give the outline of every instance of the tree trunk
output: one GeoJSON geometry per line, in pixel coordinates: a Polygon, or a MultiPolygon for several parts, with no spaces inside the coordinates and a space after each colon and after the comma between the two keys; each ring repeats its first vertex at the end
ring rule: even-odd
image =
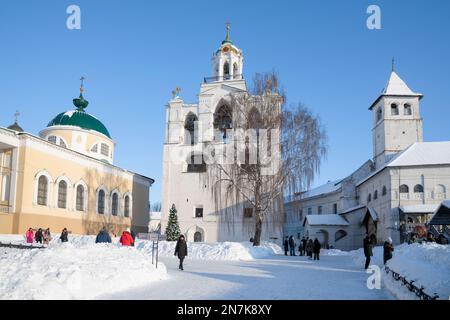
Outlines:
{"type": "Polygon", "coordinates": [[[255,234],[254,239],[253,246],[259,246],[260,244],[262,228],[262,221],[261,212],[262,211],[258,210],[256,212],[256,219],[255,234]]]}

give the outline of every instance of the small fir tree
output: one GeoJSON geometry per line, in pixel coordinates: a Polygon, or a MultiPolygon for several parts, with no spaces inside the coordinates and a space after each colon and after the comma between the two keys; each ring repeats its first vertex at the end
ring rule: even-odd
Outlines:
{"type": "Polygon", "coordinates": [[[168,224],[165,231],[167,241],[177,241],[180,234],[180,228],[178,223],[177,212],[174,203],[169,211],[169,215],[168,224]]]}

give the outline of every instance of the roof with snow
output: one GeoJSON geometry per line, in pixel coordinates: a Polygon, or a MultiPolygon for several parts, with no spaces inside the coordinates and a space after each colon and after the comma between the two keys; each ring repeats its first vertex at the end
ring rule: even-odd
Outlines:
{"type": "Polygon", "coordinates": [[[388,82],[382,93],[375,101],[370,107],[369,109],[372,109],[374,105],[378,102],[381,97],[386,96],[416,96],[420,98],[423,96],[421,93],[416,93],[411,90],[406,84],[398,75],[395,71],[392,71],[389,78],[388,82]]]}
{"type": "Polygon", "coordinates": [[[434,214],[430,220],[429,225],[450,225],[450,200],[444,200],[438,207],[435,211],[434,214]]]}
{"type": "Polygon", "coordinates": [[[307,223],[312,226],[317,225],[339,226],[348,226],[349,224],[345,219],[340,216],[336,214],[326,214],[322,215],[307,215],[304,220],[303,225],[303,226],[307,223]]]}
{"type": "Polygon", "coordinates": [[[417,204],[413,205],[404,205],[399,207],[400,210],[404,213],[432,213],[436,211],[436,209],[440,206],[437,204],[417,204]]]}
{"type": "Polygon", "coordinates": [[[341,180],[330,181],[325,184],[313,189],[306,191],[301,194],[301,198],[308,198],[321,195],[338,191],[341,187],[341,183],[343,179],[339,179],[341,180]]]}

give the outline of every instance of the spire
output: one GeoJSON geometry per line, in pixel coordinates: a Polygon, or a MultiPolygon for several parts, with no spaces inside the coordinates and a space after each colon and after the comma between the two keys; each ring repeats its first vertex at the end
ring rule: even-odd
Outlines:
{"type": "Polygon", "coordinates": [[[228,21],[226,24],[226,37],[224,41],[222,41],[222,44],[227,43],[231,43],[232,45],[232,41],[230,39],[230,24],[228,21]]]}
{"type": "Polygon", "coordinates": [[[18,122],[18,118],[20,115],[20,113],[17,109],[15,113],[14,112],[15,122],[13,123],[17,124],[18,122]]]}
{"type": "Polygon", "coordinates": [[[80,88],[80,93],[79,98],[73,99],[73,103],[76,108],[77,106],[77,111],[81,111],[84,112],[84,109],[88,106],[89,102],[88,101],[84,99],[83,95],[84,89],[84,81],[85,79],[83,75],[80,79],[81,83],[80,88]]]}
{"type": "Polygon", "coordinates": [[[418,94],[413,92],[407,85],[397,74],[395,71],[392,71],[386,87],[384,91],[383,90],[383,94],[388,95],[404,95],[408,96],[415,95],[420,95],[418,94]]]}
{"type": "Polygon", "coordinates": [[[393,56],[392,59],[391,72],[395,72],[395,59],[393,56]]]}
{"type": "Polygon", "coordinates": [[[14,114],[15,120],[13,124],[9,126],[8,125],[8,129],[13,130],[18,132],[22,132],[24,131],[20,125],[18,123],[18,117],[20,116],[20,112],[18,111],[17,110],[14,114]]]}

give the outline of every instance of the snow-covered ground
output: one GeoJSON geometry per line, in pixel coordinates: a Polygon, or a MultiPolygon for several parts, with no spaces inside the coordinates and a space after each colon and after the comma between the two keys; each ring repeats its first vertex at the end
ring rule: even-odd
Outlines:
{"type": "MultiPolygon", "coordinates": [[[[151,259],[146,252],[136,250],[132,248],[121,247],[116,244],[95,244],[95,237],[90,236],[78,237],[71,236],[70,242],[62,244],[56,239],[45,249],[20,249],[0,248],[0,299],[91,299],[107,293],[118,292],[132,288],[149,285],[167,278],[167,272],[163,263],[159,264],[157,269],[151,263],[151,259]]],[[[23,236],[1,236],[0,242],[24,243],[23,236]]]]}

